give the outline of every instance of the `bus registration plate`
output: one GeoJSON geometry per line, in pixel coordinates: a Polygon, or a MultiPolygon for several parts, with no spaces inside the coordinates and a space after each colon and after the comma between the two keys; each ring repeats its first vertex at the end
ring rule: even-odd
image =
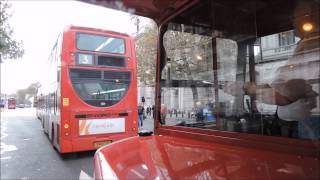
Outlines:
{"type": "Polygon", "coordinates": [[[108,140],[110,141],[106,141],[94,142],[94,148],[99,148],[106,145],[111,143],[113,141],[108,140]]]}

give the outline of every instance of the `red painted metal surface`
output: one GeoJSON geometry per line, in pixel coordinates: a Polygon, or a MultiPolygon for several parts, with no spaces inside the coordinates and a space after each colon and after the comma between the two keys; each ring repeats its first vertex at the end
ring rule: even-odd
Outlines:
{"type": "Polygon", "coordinates": [[[189,138],[181,138],[170,136],[150,136],[148,137],[136,137],[114,143],[98,150],[95,156],[95,175],[96,179],[110,179],[114,178],[125,179],[204,179],[317,179],[320,177],[319,170],[319,162],[317,158],[308,156],[302,156],[295,154],[290,154],[257,148],[249,148],[241,146],[231,145],[227,145],[220,143],[215,143],[193,140],[189,138]],[[130,151],[127,150],[130,146],[130,151]]]}

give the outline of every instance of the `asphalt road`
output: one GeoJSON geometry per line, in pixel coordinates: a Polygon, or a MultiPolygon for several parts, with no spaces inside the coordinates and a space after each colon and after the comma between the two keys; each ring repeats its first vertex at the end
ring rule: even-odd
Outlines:
{"type": "MultiPolygon", "coordinates": [[[[47,179],[49,180],[70,179],[74,180],[83,179],[92,179],[93,175],[93,159],[94,151],[77,153],[75,156],[67,159],[63,159],[56,150],[54,150],[47,136],[43,131],[40,122],[36,117],[36,112],[34,108],[19,108],[14,110],[2,109],[1,112],[1,152],[0,156],[1,160],[1,179],[39,179],[43,180],[47,179]]],[[[153,119],[149,117],[144,120],[142,129],[149,130],[153,130],[153,119]]]]}
{"type": "Polygon", "coordinates": [[[2,110],[1,115],[1,179],[51,179],[49,180],[58,179],[91,179],[93,174],[93,159],[94,151],[79,153],[74,157],[66,159],[61,158],[57,151],[53,149],[46,135],[44,134],[39,121],[35,116],[35,108],[22,108],[24,109],[6,110],[2,110]]]}

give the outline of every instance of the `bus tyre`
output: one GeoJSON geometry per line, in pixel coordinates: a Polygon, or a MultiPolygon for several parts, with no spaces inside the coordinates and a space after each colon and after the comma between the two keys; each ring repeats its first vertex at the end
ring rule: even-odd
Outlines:
{"type": "Polygon", "coordinates": [[[52,125],[51,138],[51,143],[53,147],[54,148],[55,148],[54,143],[54,126],[52,125]]]}

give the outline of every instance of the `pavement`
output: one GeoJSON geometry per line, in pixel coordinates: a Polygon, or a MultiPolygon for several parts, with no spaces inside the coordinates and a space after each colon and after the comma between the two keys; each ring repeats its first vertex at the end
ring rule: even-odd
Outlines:
{"type": "Polygon", "coordinates": [[[140,128],[141,131],[141,129],[150,131],[154,132],[154,121],[152,116],[147,116],[146,119],[144,119],[142,128],[140,128]]]}

